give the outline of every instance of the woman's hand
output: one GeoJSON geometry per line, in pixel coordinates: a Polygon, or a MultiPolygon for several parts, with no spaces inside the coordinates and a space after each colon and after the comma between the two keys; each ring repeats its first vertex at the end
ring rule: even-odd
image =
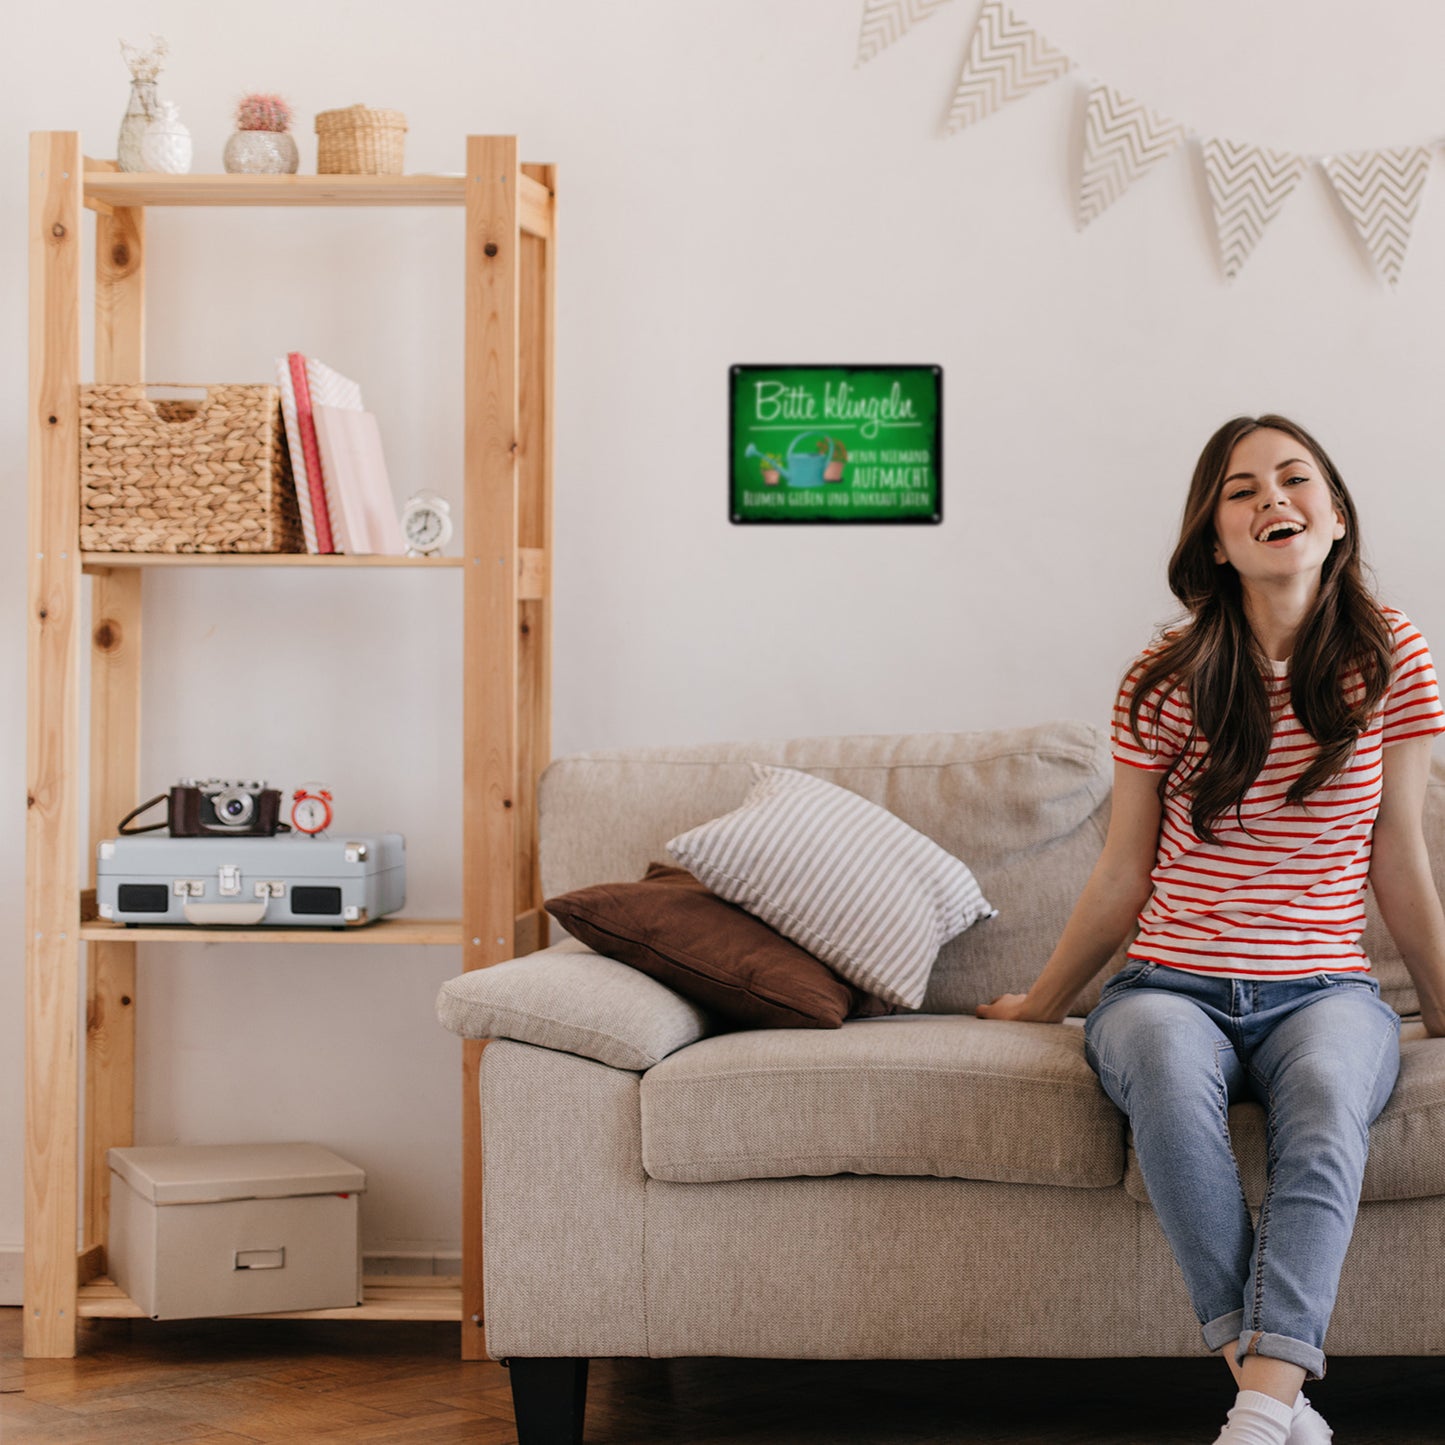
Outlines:
{"type": "Polygon", "coordinates": [[[1148,901],[1162,815],[1157,774],[1116,761],[1109,827],[1103,850],[1053,952],[1025,994],[1004,994],[975,1010],[978,1018],[1057,1023],[1065,1018],[1073,1001],[1114,955],[1148,901]]]}
{"type": "Polygon", "coordinates": [[[987,1004],[980,1005],[976,1011],[976,1016],[983,1019],[995,1019],[1017,1021],[1046,1022],[1055,1022],[1030,1009],[1028,994],[1004,994],[987,1004]]]}

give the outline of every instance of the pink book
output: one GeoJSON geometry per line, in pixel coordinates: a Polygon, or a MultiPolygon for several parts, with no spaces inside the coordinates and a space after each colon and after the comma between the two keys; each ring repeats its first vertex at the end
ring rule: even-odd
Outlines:
{"type": "Polygon", "coordinates": [[[306,467],[306,474],[317,541],[318,553],[328,554],[336,552],[326,499],[321,459],[317,441],[305,358],[300,352],[290,352],[288,357],[295,397],[298,429],[306,467]]]}
{"type": "Polygon", "coordinates": [[[401,556],[406,549],[384,459],[376,417],[368,411],[318,404],[312,410],[327,483],[333,525],[346,552],[401,556]]]}

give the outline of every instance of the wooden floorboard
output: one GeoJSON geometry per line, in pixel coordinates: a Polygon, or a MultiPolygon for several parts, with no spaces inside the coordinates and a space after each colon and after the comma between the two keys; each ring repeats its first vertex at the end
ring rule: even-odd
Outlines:
{"type": "MultiPolygon", "coordinates": [[[[165,1445],[169,1442],[414,1442],[418,1445],[515,1445],[508,1372],[496,1362],[465,1363],[458,1358],[457,1326],[419,1322],[358,1324],[321,1321],[85,1321],[76,1360],[22,1360],[20,1310],[0,1308],[0,1440],[6,1445],[165,1445]]],[[[1208,1445],[1234,1397],[1224,1365],[1208,1360],[877,1362],[627,1359],[592,1362],[585,1436],[589,1445],[980,1445],[1208,1445]]],[[[1339,1359],[1309,1393],[1336,1431],[1336,1445],[1441,1445],[1445,1440],[1445,1359],[1339,1359]]]]}

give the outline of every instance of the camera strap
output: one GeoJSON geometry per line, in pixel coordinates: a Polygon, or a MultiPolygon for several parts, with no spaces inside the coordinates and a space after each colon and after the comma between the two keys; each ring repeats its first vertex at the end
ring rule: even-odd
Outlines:
{"type": "Polygon", "coordinates": [[[162,793],[135,808],[123,818],[118,826],[118,832],[123,835],[132,835],[168,828],[170,821],[168,808],[165,821],[138,827],[127,826],[131,821],[158,804],[168,802],[168,793],[162,793]]]}

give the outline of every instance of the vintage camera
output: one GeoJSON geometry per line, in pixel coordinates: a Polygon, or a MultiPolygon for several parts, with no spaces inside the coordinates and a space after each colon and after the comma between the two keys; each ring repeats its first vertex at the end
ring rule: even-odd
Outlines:
{"type": "Polygon", "coordinates": [[[279,829],[281,791],[267,788],[264,782],[182,779],[169,793],[169,829],[173,837],[209,834],[264,836],[274,835],[279,829]]]}
{"type": "Polygon", "coordinates": [[[262,782],[182,779],[166,794],[156,795],[122,820],[117,831],[127,835],[167,828],[172,837],[225,836],[268,836],[290,831],[289,825],[280,822],[281,793],[262,782]],[[167,821],[139,827],[131,825],[136,817],[163,802],[167,805],[167,821]]]}

